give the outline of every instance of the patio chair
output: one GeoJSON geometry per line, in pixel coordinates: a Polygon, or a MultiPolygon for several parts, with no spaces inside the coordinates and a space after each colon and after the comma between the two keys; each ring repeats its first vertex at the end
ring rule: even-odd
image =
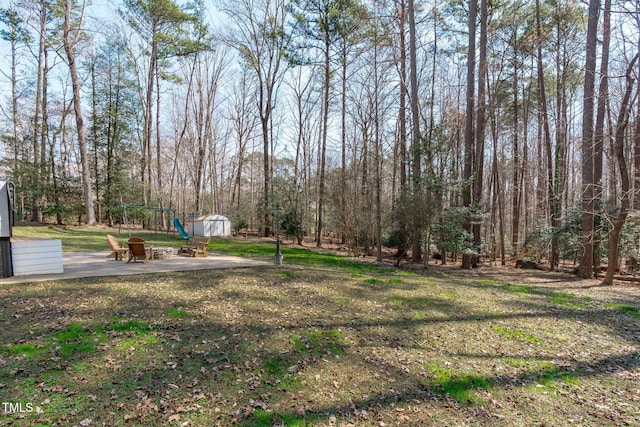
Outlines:
{"type": "Polygon", "coordinates": [[[211,238],[193,238],[193,244],[187,245],[182,245],[178,251],[179,254],[185,253],[189,256],[194,257],[208,257],[208,246],[210,242],[211,238]]]}
{"type": "Polygon", "coordinates": [[[129,258],[127,262],[128,264],[132,260],[137,263],[139,259],[140,260],[145,263],[149,260],[153,261],[153,248],[150,246],[145,248],[145,242],[142,238],[133,237],[128,240],[129,258]]]}
{"type": "Polygon", "coordinates": [[[106,237],[109,245],[112,252],[107,256],[108,258],[113,257],[118,261],[122,261],[127,254],[129,249],[120,245],[116,238],[112,235],[108,234],[106,237]]]}
{"type": "Polygon", "coordinates": [[[204,239],[197,241],[191,254],[192,257],[207,257],[208,255],[208,246],[210,242],[211,238],[209,238],[205,240],[204,239]]]}

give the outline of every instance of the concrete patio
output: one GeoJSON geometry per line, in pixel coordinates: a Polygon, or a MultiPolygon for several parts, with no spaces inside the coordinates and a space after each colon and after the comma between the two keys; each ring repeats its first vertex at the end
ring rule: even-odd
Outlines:
{"type": "Polygon", "coordinates": [[[32,282],[78,278],[108,276],[129,275],[179,271],[252,267],[269,265],[269,263],[250,259],[223,255],[209,252],[207,257],[196,258],[179,255],[174,255],[169,259],[156,260],[145,263],[137,262],[116,261],[112,258],[106,258],[110,251],[85,253],[71,252],[63,252],[63,263],[64,273],[58,274],[26,275],[0,279],[0,284],[25,283],[32,282]]]}

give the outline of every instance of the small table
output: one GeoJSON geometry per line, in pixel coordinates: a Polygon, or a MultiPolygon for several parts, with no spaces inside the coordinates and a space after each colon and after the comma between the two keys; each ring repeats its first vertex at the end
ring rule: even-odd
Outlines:
{"type": "Polygon", "coordinates": [[[171,259],[171,258],[173,254],[173,248],[169,247],[154,247],[152,248],[153,254],[153,258],[156,260],[164,260],[171,259]]]}

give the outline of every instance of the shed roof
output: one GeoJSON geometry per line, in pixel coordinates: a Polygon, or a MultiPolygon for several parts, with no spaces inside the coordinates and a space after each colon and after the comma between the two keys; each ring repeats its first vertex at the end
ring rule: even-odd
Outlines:
{"type": "Polygon", "coordinates": [[[202,215],[196,218],[196,221],[228,221],[230,220],[226,217],[222,215],[216,214],[205,214],[207,215],[202,215]]]}

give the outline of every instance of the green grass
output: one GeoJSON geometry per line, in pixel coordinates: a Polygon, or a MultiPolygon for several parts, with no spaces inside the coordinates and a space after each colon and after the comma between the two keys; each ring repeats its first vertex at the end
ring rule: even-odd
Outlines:
{"type": "Polygon", "coordinates": [[[554,364],[547,360],[539,360],[526,357],[507,356],[503,358],[504,363],[508,366],[526,371],[535,372],[540,372],[545,373],[550,372],[556,369],[554,364]]]}
{"type": "Polygon", "coordinates": [[[544,373],[538,380],[539,383],[549,387],[553,386],[559,383],[562,383],[571,386],[576,387],[581,386],[582,382],[576,373],[544,373]]]}
{"type": "Polygon", "coordinates": [[[549,298],[549,300],[551,303],[571,308],[584,309],[589,307],[584,303],[592,300],[589,298],[579,298],[572,294],[563,292],[552,292],[549,298]]]}
{"type": "Polygon", "coordinates": [[[495,285],[499,284],[499,282],[495,280],[491,279],[479,279],[478,278],[477,283],[488,285],[495,285]]]}
{"type": "Polygon", "coordinates": [[[125,321],[121,319],[112,319],[111,324],[105,328],[99,327],[93,329],[78,323],[69,324],[65,329],[51,334],[48,338],[30,343],[24,343],[0,347],[0,353],[15,356],[23,355],[30,359],[40,360],[49,357],[58,357],[61,361],[74,360],[94,352],[97,346],[107,341],[106,332],[111,331],[129,332],[136,335],[148,333],[150,329],[147,325],[136,320],[125,321]]]}
{"type": "Polygon", "coordinates": [[[9,356],[14,356],[14,357],[23,355],[30,359],[42,353],[45,350],[41,347],[38,347],[31,343],[21,343],[12,345],[10,344],[3,345],[0,349],[0,353],[9,356]]]}
{"type": "Polygon", "coordinates": [[[570,293],[554,291],[550,293],[540,291],[535,289],[528,285],[519,285],[507,284],[500,287],[506,291],[522,295],[548,295],[548,300],[553,304],[559,305],[570,308],[584,309],[588,307],[587,303],[592,300],[588,297],[579,298],[570,293]]]}
{"type": "Polygon", "coordinates": [[[190,317],[193,317],[193,314],[183,310],[175,308],[171,308],[167,310],[167,316],[171,318],[178,319],[182,319],[190,317]]]}
{"type": "Polygon", "coordinates": [[[493,326],[492,329],[499,335],[508,338],[531,344],[538,344],[542,341],[539,338],[516,329],[509,328],[502,326],[493,326]]]}
{"type": "Polygon", "coordinates": [[[149,332],[151,328],[146,322],[135,319],[129,320],[115,317],[111,319],[110,324],[108,328],[114,331],[125,331],[132,332],[136,334],[145,334],[149,332]]]}
{"type": "MultiPolygon", "coordinates": [[[[339,268],[354,274],[380,274],[389,273],[388,269],[382,268],[374,264],[364,263],[354,261],[346,257],[329,253],[320,253],[308,250],[308,248],[291,245],[283,245],[281,248],[285,263],[292,264],[304,265],[308,267],[339,268]]],[[[275,242],[252,239],[215,239],[210,243],[209,247],[211,251],[223,253],[230,255],[251,257],[265,259],[274,257],[275,253],[275,242]]]]}
{"type": "Polygon", "coordinates": [[[74,323],[67,326],[66,330],[60,332],[55,335],[56,339],[61,342],[77,341],[87,335],[90,331],[85,330],[81,324],[74,323]]]}
{"type": "Polygon", "coordinates": [[[300,336],[293,336],[292,341],[294,350],[303,355],[311,354],[316,356],[337,355],[343,354],[346,345],[346,341],[343,333],[337,330],[333,329],[328,331],[308,331],[300,336]]]}
{"type": "Polygon", "coordinates": [[[517,285],[507,284],[502,286],[502,289],[509,292],[513,292],[517,294],[524,295],[532,295],[539,294],[539,292],[535,290],[530,286],[526,285],[517,285]]]}
{"type": "Polygon", "coordinates": [[[381,286],[386,284],[391,285],[395,285],[402,284],[403,280],[399,278],[395,277],[385,278],[373,278],[371,277],[364,280],[364,286],[370,285],[377,286],[381,286]]]}
{"type": "Polygon", "coordinates": [[[285,390],[291,390],[300,386],[300,381],[296,374],[297,367],[296,362],[285,355],[280,355],[276,356],[269,356],[263,360],[262,371],[263,372],[262,381],[266,384],[276,389],[285,390]]]}
{"type": "Polygon", "coordinates": [[[294,273],[290,271],[283,271],[280,273],[284,279],[285,278],[291,279],[296,277],[295,273],[294,273]]]}
{"type": "Polygon", "coordinates": [[[436,302],[432,300],[426,298],[420,297],[398,297],[397,296],[389,298],[389,302],[393,305],[400,307],[416,308],[420,308],[428,306],[432,306],[436,304],[436,302]]]}
{"type": "Polygon", "coordinates": [[[271,355],[263,359],[262,365],[260,370],[262,381],[276,388],[287,390],[300,386],[300,379],[298,375],[301,363],[310,358],[335,356],[344,354],[345,349],[347,344],[343,334],[337,330],[327,331],[306,331],[300,335],[293,335],[290,339],[290,347],[287,351],[283,351],[276,355],[271,355]]]}
{"type": "Polygon", "coordinates": [[[296,414],[275,414],[272,412],[258,409],[253,412],[248,420],[240,423],[240,426],[245,427],[271,427],[275,425],[278,425],[290,427],[304,427],[313,425],[314,421],[318,419],[318,415],[314,414],[305,415],[304,418],[296,414]]]}
{"type": "Polygon", "coordinates": [[[100,329],[96,331],[92,331],[79,324],[74,323],[67,326],[64,330],[57,332],[51,334],[49,338],[33,342],[5,346],[0,348],[0,354],[4,354],[14,356],[24,355],[29,359],[39,359],[49,355],[49,357],[56,356],[62,360],[73,359],[82,356],[82,354],[92,352],[99,343],[105,340],[104,332],[100,329]]]}
{"type": "Polygon", "coordinates": [[[161,341],[159,338],[153,335],[135,335],[132,337],[124,337],[120,339],[114,347],[116,349],[122,354],[125,354],[133,351],[137,351],[141,349],[150,348],[160,343],[161,341]]]}
{"type": "Polygon", "coordinates": [[[438,393],[444,395],[448,395],[459,404],[464,406],[481,404],[483,402],[476,396],[475,391],[479,389],[490,389],[490,383],[488,379],[477,373],[461,372],[457,372],[453,369],[436,364],[429,364],[429,370],[433,378],[432,384],[434,385],[438,393]]]}
{"type": "Polygon", "coordinates": [[[606,306],[610,308],[614,308],[627,315],[636,317],[640,317],[640,308],[631,305],[621,304],[606,304],[606,306]]]}

